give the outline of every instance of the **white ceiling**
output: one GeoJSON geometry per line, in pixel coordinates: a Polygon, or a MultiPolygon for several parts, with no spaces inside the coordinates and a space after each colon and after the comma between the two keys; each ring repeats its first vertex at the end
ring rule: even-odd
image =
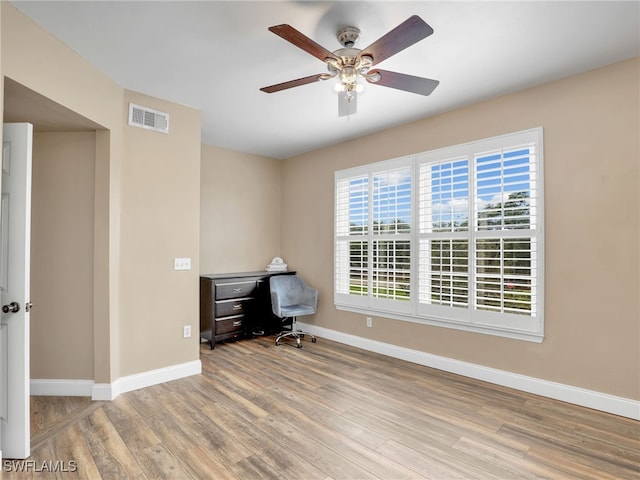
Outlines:
{"type": "Polygon", "coordinates": [[[197,108],[202,112],[202,143],[277,158],[288,157],[435,114],[640,55],[640,1],[613,2],[573,1],[452,2],[418,1],[329,2],[317,1],[139,1],[17,1],[11,3],[125,88],[197,108]],[[349,117],[338,117],[334,80],[306,85],[272,94],[258,91],[262,87],[327,71],[324,63],[267,30],[269,26],[287,23],[331,51],[340,48],[335,35],[340,26],[356,26],[363,32],[356,47],[364,48],[415,13],[434,29],[434,34],[379,64],[379,68],[440,80],[440,85],[427,97],[369,84],[358,98],[358,113],[349,117]]]}

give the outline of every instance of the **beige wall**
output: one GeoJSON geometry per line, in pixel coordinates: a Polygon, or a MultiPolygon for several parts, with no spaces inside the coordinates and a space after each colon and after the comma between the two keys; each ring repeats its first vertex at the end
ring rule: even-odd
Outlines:
{"type": "Polygon", "coordinates": [[[55,133],[34,132],[32,169],[31,270],[31,296],[36,306],[31,312],[31,377],[38,379],[93,379],[93,255],[94,197],[95,132],[55,133]]]}
{"type": "MultiPolygon", "coordinates": [[[[110,383],[124,376],[198,360],[198,336],[182,339],[182,324],[198,325],[197,301],[199,209],[200,117],[195,110],[126,91],[85,61],[74,52],[19,12],[9,2],[1,2],[2,74],[49,99],[104,127],[95,133],[95,157],[93,235],[93,379],[98,383],[110,383]],[[167,112],[171,115],[171,133],[164,135],[126,126],[128,100],[167,112]],[[173,257],[192,257],[193,269],[186,272],[173,272],[173,257]]],[[[67,350],[68,358],[47,368],[53,378],[63,378],[67,364],[84,361],[77,348],[67,350]]],[[[66,271],[60,271],[59,284],[64,286],[66,271]]]]}
{"type": "Polygon", "coordinates": [[[211,146],[203,145],[201,171],[201,254],[200,269],[202,273],[223,273],[264,270],[273,257],[283,255],[281,249],[281,223],[287,221],[281,214],[282,187],[282,162],[280,161],[211,146]]]}
{"type": "Polygon", "coordinates": [[[97,192],[94,228],[104,232],[104,238],[96,238],[94,263],[96,267],[95,272],[102,272],[102,277],[94,278],[94,304],[100,308],[94,312],[94,344],[95,348],[94,367],[94,381],[108,383],[117,378],[119,369],[117,351],[118,274],[119,214],[118,210],[120,165],[122,161],[122,89],[83,60],[78,55],[15,9],[9,2],[1,2],[2,16],[2,74],[81,115],[94,121],[109,130],[108,141],[100,143],[107,152],[100,152],[101,177],[96,177],[97,192]]]}
{"type": "Polygon", "coordinates": [[[191,325],[193,332],[197,332],[199,324],[199,262],[200,114],[195,110],[132,92],[126,91],[124,100],[168,113],[170,117],[170,133],[165,134],[139,128],[126,126],[123,170],[122,175],[120,297],[120,349],[121,375],[128,375],[192,361],[199,359],[198,335],[183,339],[183,325],[191,325]],[[190,271],[173,271],[174,257],[189,257],[193,263],[190,271]]]}
{"type": "Polygon", "coordinates": [[[100,160],[95,179],[96,190],[94,228],[103,233],[103,237],[95,237],[94,254],[94,307],[94,380],[101,383],[108,383],[118,378],[118,310],[119,306],[118,285],[118,269],[120,172],[122,160],[122,145],[123,89],[106,77],[58,40],[15,9],[9,2],[1,2],[2,74],[14,80],[30,89],[105,127],[110,133],[98,133],[99,143],[103,150],[95,152],[100,160]]]}
{"type": "Polygon", "coordinates": [[[290,265],[320,290],[319,312],[311,321],[320,326],[429,353],[636,400],[640,398],[639,229],[639,132],[639,63],[636,59],[475,105],[286,160],[283,175],[283,252],[290,265]],[[539,126],[544,128],[546,227],[545,340],[540,344],[374,317],[374,328],[366,328],[364,316],[335,310],[333,303],[333,199],[335,170],[539,126]]]}

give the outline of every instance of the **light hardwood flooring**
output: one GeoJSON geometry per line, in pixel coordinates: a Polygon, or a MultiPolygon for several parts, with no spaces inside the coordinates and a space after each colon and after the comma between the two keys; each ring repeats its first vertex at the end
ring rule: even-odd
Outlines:
{"type": "Polygon", "coordinates": [[[640,478],[640,422],[512,390],[375,354],[319,338],[316,344],[305,341],[302,350],[286,344],[275,347],[272,336],[217,345],[214,351],[201,344],[203,374],[127,393],[108,403],[75,397],[32,397],[32,454],[27,472],[14,473],[20,462],[3,465],[2,478],[163,479],[299,479],[303,480],[356,479],[543,479],[616,480],[640,478]]]}

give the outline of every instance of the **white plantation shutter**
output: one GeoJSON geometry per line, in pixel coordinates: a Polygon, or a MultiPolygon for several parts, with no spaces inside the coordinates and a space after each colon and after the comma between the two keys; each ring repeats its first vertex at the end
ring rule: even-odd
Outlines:
{"type": "Polygon", "coordinates": [[[525,237],[521,238],[502,238],[476,239],[475,281],[476,303],[476,308],[480,310],[535,316],[536,312],[536,293],[537,289],[536,274],[537,259],[535,246],[536,242],[535,238],[525,237]]]}
{"type": "Polygon", "coordinates": [[[543,337],[543,259],[542,128],[525,131],[419,154],[411,157],[368,165],[336,173],[336,306],[369,314],[383,314],[390,317],[537,341],[543,337]]]}
{"type": "Polygon", "coordinates": [[[403,167],[377,171],[372,174],[373,226],[372,226],[374,234],[388,234],[409,233],[411,221],[411,169],[408,165],[403,167]]]}
{"type": "Polygon", "coordinates": [[[536,200],[537,194],[536,183],[536,150],[534,144],[526,144],[475,155],[475,187],[476,195],[475,210],[478,230],[535,229],[536,225],[536,200]]]}
{"type": "Polygon", "coordinates": [[[465,156],[461,156],[439,160],[433,160],[431,155],[418,156],[419,166],[419,185],[420,189],[419,200],[420,233],[428,233],[450,231],[467,231],[469,227],[469,159],[465,156]]]}
{"type": "Polygon", "coordinates": [[[464,149],[428,152],[417,157],[419,173],[419,285],[418,312],[425,315],[435,315],[452,320],[467,321],[468,317],[466,310],[469,300],[469,160],[464,149]]]}
{"type": "Polygon", "coordinates": [[[420,239],[420,292],[419,301],[423,304],[433,304],[464,308],[468,307],[469,283],[469,273],[468,269],[469,259],[469,242],[465,239],[420,239]]]}
{"type": "Polygon", "coordinates": [[[334,296],[336,304],[391,310],[411,311],[411,271],[412,175],[411,158],[377,163],[375,170],[369,167],[358,168],[336,173],[335,252],[335,289],[334,296]],[[399,302],[404,303],[401,307],[393,306],[399,302]]]}
{"type": "Polygon", "coordinates": [[[474,243],[474,306],[477,320],[483,322],[497,319],[494,323],[518,330],[542,332],[542,312],[539,308],[541,290],[542,258],[539,254],[543,238],[541,234],[541,215],[538,206],[541,202],[540,191],[541,180],[540,169],[541,140],[532,135],[511,136],[510,142],[503,141],[501,147],[477,150],[474,156],[474,182],[475,198],[473,215],[476,228],[474,243]]]}
{"type": "Polygon", "coordinates": [[[364,300],[368,294],[368,244],[367,239],[369,224],[369,182],[368,175],[356,173],[352,175],[336,177],[336,186],[335,225],[336,239],[334,256],[335,260],[335,296],[336,302],[340,302],[340,298],[347,299],[351,298],[352,303],[359,304],[367,304],[363,300],[357,301],[352,299],[357,296],[364,300]]]}
{"type": "Polygon", "coordinates": [[[407,301],[410,300],[411,294],[410,269],[411,269],[411,243],[409,238],[405,240],[373,240],[372,245],[372,261],[371,296],[378,298],[407,301]]]}
{"type": "Polygon", "coordinates": [[[411,296],[411,238],[412,206],[411,168],[406,160],[398,166],[393,165],[389,168],[372,172],[372,223],[371,264],[372,268],[371,293],[374,298],[409,301],[411,296]]]}

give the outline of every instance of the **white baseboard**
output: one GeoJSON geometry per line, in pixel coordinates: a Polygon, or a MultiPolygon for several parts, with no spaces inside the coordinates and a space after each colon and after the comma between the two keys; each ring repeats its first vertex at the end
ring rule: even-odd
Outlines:
{"type": "Polygon", "coordinates": [[[92,380],[39,379],[31,379],[30,384],[31,395],[40,396],[89,396],[94,400],[112,400],[122,393],[182,378],[201,373],[202,369],[201,360],[181,364],[119,378],[111,384],[96,383],[92,380]]]}
{"type": "Polygon", "coordinates": [[[112,400],[122,393],[131,391],[201,373],[202,369],[201,361],[198,360],[150,371],[140,373],[119,378],[114,382],[110,384],[94,384],[91,396],[93,400],[112,400]]]}
{"type": "Polygon", "coordinates": [[[93,380],[54,379],[30,379],[30,394],[34,396],[91,396],[94,384],[93,380]]]}
{"type": "Polygon", "coordinates": [[[640,421],[640,401],[625,398],[527,376],[448,358],[377,341],[305,323],[298,321],[299,328],[319,336],[342,343],[403,360],[495,384],[594,409],[634,419],[640,421]]]}

